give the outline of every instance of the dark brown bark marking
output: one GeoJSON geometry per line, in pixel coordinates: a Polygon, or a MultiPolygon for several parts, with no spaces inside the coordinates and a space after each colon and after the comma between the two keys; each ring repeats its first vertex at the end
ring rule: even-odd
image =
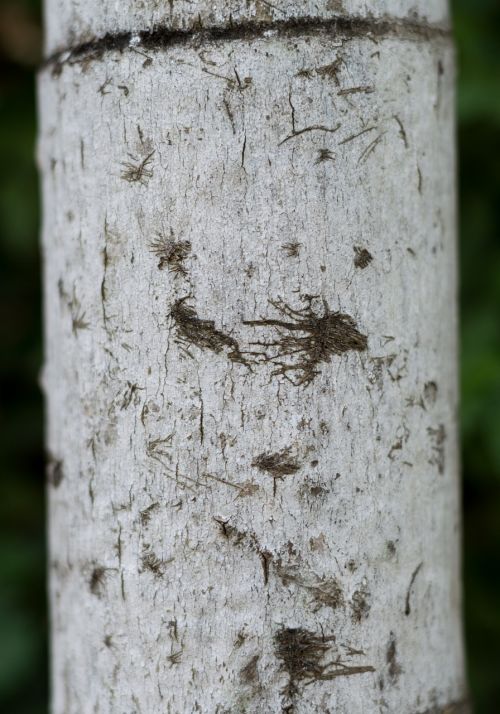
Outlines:
{"type": "Polygon", "coordinates": [[[140,520],[142,527],[146,527],[150,522],[153,512],[159,508],[159,503],[154,501],[151,505],[140,511],[140,520]]]}
{"type": "Polygon", "coordinates": [[[262,471],[269,473],[276,478],[294,474],[300,469],[301,465],[297,459],[291,456],[291,446],[276,453],[264,452],[257,456],[252,462],[252,466],[257,468],[262,471]]]}
{"type": "Polygon", "coordinates": [[[435,381],[430,381],[425,383],[423,393],[424,400],[430,405],[433,406],[436,401],[438,393],[438,387],[435,381]]]}
{"type": "Polygon", "coordinates": [[[166,266],[170,272],[186,276],[187,272],[184,265],[184,261],[188,258],[191,251],[191,243],[188,241],[179,241],[174,239],[172,234],[170,237],[158,234],[158,238],[150,244],[150,249],[152,253],[156,255],[159,260],[158,267],[162,271],[166,266]]]}
{"type": "Polygon", "coordinates": [[[123,169],[121,173],[121,178],[130,183],[138,183],[141,185],[147,185],[148,181],[153,176],[153,172],[150,166],[154,152],[152,151],[143,159],[140,161],[131,156],[132,161],[122,162],[123,169]]]}
{"type": "Polygon", "coordinates": [[[188,296],[175,301],[170,313],[175,323],[178,341],[184,348],[186,353],[192,357],[188,347],[193,345],[201,349],[206,349],[219,354],[227,350],[227,356],[231,361],[247,365],[247,361],[241,352],[236,340],[215,327],[215,321],[200,319],[197,315],[195,309],[186,304],[188,296]]]}
{"type": "Polygon", "coordinates": [[[354,263],[355,267],[362,269],[366,268],[373,259],[373,257],[369,251],[365,248],[356,246],[354,248],[355,255],[354,259],[354,263]]]}
{"type": "Polygon", "coordinates": [[[314,580],[303,576],[296,566],[283,566],[280,561],[277,566],[277,573],[285,587],[291,583],[295,584],[309,592],[312,597],[312,611],[316,612],[322,607],[329,607],[334,610],[344,606],[344,597],[342,587],[336,578],[319,577],[315,576],[314,580]]]}
{"type": "Polygon", "coordinates": [[[232,545],[245,547],[252,551],[258,555],[262,565],[264,585],[267,585],[269,580],[269,567],[272,561],[273,556],[269,551],[261,546],[255,533],[241,531],[227,521],[220,518],[214,517],[215,522],[217,523],[224,538],[228,540],[232,545]]]}
{"type": "Polygon", "coordinates": [[[55,488],[59,487],[64,478],[63,461],[55,458],[49,455],[47,460],[46,471],[47,482],[55,488]]]}
{"type": "Polygon", "coordinates": [[[148,571],[152,573],[155,577],[159,578],[163,577],[165,568],[169,563],[173,562],[174,558],[172,558],[165,560],[160,559],[152,550],[149,544],[144,544],[141,560],[142,572],[148,571]]]}
{"type": "Polygon", "coordinates": [[[319,67],[305,68],[299,71],[296,76],[309,79],[315,75],[320,77],[333,79],[338,86],[339,83],[338,78],[338,74],[344,61],[342,57],[339,57],[328,65],[324,65],[319,67]]]}
{"type": "Polygon", "coordinates": [[[258,680],[258,671],[257,666],[259,658],[259,655],[254,655],[248,662],[240,671],[240,678],[243,683],[248,685],[252,684],[258,680]]]}
{"type": "Polygon", "coordinates": [[[396,639],[394,633],[390,632],[390,638],[386,653],[386,661],[388,668],[388,672],[389,678],[392,684],[395,684],[399,678],[400,674],[402,673],[402,669],[397,659],[397,654],[396,639]]]}
{"type": "Polygon", "coordinates": [[[95,566],[92,571],[89,580],[89,588],[91,593],[99,598],[101,596],[103,587],[106,579],[107,568],[100,566],[95,566]]]}
{"type": "Polygon", "coordinates": [[[323,312],[318,314],[312,307],[312,301],[317,296],[303,296],[306,307],[297,310],[293,309],[280,300],[269,302],[280,315],[282,319],[263,318],[259,320],[244,320],[243,324],[259,327],[275,327],[278,331],[278,337],[272,341],[262,341],[251,343],[255,346],[275,349],[276,354],[272,355],[266,352],[250,352],[254,357],[263,361],[273,362],[276,368],[271,375],[282,375],[296,386],[308,386],[319,373],[318,367],[322,363],[330,361],[332,357],[350,351],[363,351],[367,349],[367,337],[359,331],[352,317],[346,314],[330,310],[327,302],[323,299],[323,312]],[[288,357],[296,358],[291,362],[282,361],[288,357]]]}
{"type": "Polygon", "coordinates": [[[440,475],[444,474],[445,468],[445,449],[446,431],[444,425],[440,424],[437,428],[433,428],[429,427],[427,430],[432,443],[432,456],[428,463],[437,466],[440,475]]]}
{"type": "Polygon", "coordinates": [[[334,636],[321,636],[302,628],[287,628],[283,627],[274,636],[276,658],[282,662],[281,668],[289,675],[289,680],[282,693],[289,701],[294,699],[299,692],[300,683],[306,685],[313,682],[333,680],[338,677],[366,673],[376,671],[372,666],[355,666],[346,664],[338,658],[326,663],[322,662],[335,640],[334,636]]]}
{"type": "Polygon", "coordinates": [[[302,245],[298,242],[288,242],[281,246],[285,253],[287,257],[298,257],[302,245]]]}
{"type": "Polygon", "coordinates": [[[335,161],[335,156],[332,151],[326,148],[318,149],[317,159],[316,157],[315,163],[316,165],[330,161],[335,161]]]}
{"type": "Polygon", "coordinates": [[[351,599],[352,620],[357,623],[359,623],[368,617],[371,606],[370,605],[370,594],[367,590],[359,589],[354,592],[351,599]]]}
{"type": "Polygon", "coordinates": [[[301,468],[301,464],[296,458],[291,456],[291,446],[279,452],[274,453],[266,452],[260,454],[252,461],[252,466],[257,468],[261,471],[268,473],[273,477],[273,495],[276,495],[277,485],[277,480],[283,480],[285,476],[294,474],[301,468]]]}

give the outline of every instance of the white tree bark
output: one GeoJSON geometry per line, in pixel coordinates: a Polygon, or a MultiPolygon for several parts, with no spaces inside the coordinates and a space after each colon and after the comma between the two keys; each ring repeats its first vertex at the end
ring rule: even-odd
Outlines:
{"type": "Polygon", "coordinates": [[[257,713],[420,714],[466,712],[460,615],[459,498],[457,478],[456,285],[453,106],[454,67],[444,0],[263,2],[47,0],[47,63],[40,76],[40,164],[43,171],[46,357],[43,380],[48,402],[50,585],[52,616],[53,714],[257,713]]]}

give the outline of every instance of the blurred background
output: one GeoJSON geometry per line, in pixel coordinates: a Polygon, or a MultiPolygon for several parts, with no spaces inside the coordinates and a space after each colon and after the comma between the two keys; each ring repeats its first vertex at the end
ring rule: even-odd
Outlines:
{"type": "MultiPolygon", "coordinates": [[[[0,517],[0,711],[10,714],[47,714],[47,633],[45,575],[43,407],[37,381],[42,359],[38,236],[39,232],[39,201],[34,153],[36,125],[34,77],[41,53],[40,0],[0,0],[0,517]]],[[[500,0],[452,0],[459,63],[458,114],[459,119],[460,189],[462,405],[461,413],[465,548],[465,613],[469,677],[476,714],[500,714],[500,0]]]]}

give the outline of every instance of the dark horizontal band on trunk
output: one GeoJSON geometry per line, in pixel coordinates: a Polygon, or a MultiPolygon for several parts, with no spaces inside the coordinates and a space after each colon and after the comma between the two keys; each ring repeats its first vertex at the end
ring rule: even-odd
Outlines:
{"type": "Polygon", "coordinates": [[[204,28],[197,24],[189,29],[173,29],[167,26],[159,26],[152,30],[130,31],[111,33],[65,48],[50,55],[42,66],[55,68],[85,60],[100,59],[106,52],[123,51],[129,48],[142,51],[155,50],[164,50],[174,46],[191,43],[199,45],[215,42],[226,42],[252,40],[267,36],[271,33],[275,36],[294,37],[321,35],[350,39],[363,37],[374,38],[394,37],[406,40],[429,40],[433,38],[450,37],[449,28],[409,20],[361,18],[357,17],[338,17],[331,19],[324,19],[312,17],[304,17],[288,20],[268,22],[248,22],[232,23],[223,27],[204,28]]]}

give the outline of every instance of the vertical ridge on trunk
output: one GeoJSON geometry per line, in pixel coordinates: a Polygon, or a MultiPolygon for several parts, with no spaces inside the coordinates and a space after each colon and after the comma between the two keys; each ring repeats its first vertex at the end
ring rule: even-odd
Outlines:
{"type": "MultiPolygon", "coordinates": [[[[456,281],[453,115],[454,52],[446,33],[353,32],[320,30],[322,19],[363,15],[364,2],[238,3],[205,2],[124,4],[47,0],[48,53],[109,33],[130,32],[128,41],[58,58],[39,73],[40,163],[43,177],[46,361],[43,380],[47,395],[53,714],[335,712],[339,714],[465,712],[460,602],[459,499],[457,476],[456,281]],[[161,21],[173,28],[192,28],[196,10],[201,26],[296,18],[293,33],[264,30],[245,37],[194,35],[170,46],[147,45],[139,33],[161,21]],[[314,32],[300,31],[305,12],[321,21],[314,32]]],[[[414,17],[406,0],[390,0],[373,7],[374,20],[446,23],[445,3],[419,2],[414,17]]]]}

